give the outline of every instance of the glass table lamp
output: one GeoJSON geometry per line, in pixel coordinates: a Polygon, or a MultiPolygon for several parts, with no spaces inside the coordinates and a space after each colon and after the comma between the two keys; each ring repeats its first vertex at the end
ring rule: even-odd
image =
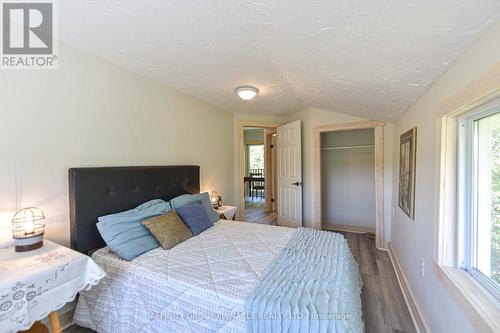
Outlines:
{"type": "Polygon", "coordinates": [[[210,200],[214,209],[218,209],[220,206],[221,197],[219,195],[216,191],[212,191],[210,194],[210,200]]]}
{"type": "Polygon", "coordinates": [[[39,208],[33,207],[30,207],[19,210],[14,216],[12,220],[12,231],[15,244],[15,252],[23,252],[33,250],[43,246],[43,239],[45,223],[45,217],[43,212],[39,208]]]}

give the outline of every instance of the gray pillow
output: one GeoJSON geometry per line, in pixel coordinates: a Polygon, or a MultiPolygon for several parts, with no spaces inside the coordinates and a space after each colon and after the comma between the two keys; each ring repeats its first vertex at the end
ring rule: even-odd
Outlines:
{"type": "Polygon", "coordinates": [[[202,205],[206,212],[209,218],[210,222],[214,223],[220,219],[218,213],[213,209],[208,192],[197,194],[187,194],[179,196],[171,200],[170,203],[173,209],[177,210],[180,207],[196,202],[201,201],[202,205]]]}
{"type": "Polygon", "coordinates": [[[176,209],[177,213],[184,223],[191,231],[194,237],[203,231],[211,227],[213,224],[210,220],[201,202],[198,201],[194,203],[182,206],[176,209]]]}

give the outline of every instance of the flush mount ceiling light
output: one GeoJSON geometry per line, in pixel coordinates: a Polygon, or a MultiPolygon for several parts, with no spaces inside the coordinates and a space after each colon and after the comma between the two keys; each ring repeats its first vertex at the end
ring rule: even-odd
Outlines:
{"type": "Polygon", "coordinates": [[[235,91],[241,99],[246,100],[250,100],[254,98],[259,91],[257,88],[249,86],[243,86],[236,88],[235,91]]]}

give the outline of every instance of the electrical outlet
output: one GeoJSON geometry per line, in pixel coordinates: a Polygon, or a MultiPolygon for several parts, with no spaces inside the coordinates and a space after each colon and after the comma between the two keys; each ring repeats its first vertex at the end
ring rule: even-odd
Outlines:
{"type": "Polygon", "coordinates": [[[395,216],[395,209],[393,206],[392,211],[392,218],[396,217],[395,216]]]}
{"type": "Polygon", "coordinates": [[[425,266],[423,258],[420,258],[419,263],[419,272],[422,277],[424,277],[425,271],[425,266]]]}

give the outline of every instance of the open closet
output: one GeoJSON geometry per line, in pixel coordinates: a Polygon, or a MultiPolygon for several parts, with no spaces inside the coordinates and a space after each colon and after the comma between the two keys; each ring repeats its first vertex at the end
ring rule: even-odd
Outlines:
{"type": "Polygon", "coordinates": [[[383,141],[384,123],[376,121],[332,124],[319,126],[313,129],[314,149],[313,219],[313,227],[320,229],[366,233],[375,233],[376,248],[386,248],[384,229],[384,177],[383,154],[384,150],[383,141]]]}
{"type": "Polygon", "coordinates": [[[375,233],[376,222],[375,199],[375,159],[374,128],[334,131],[321,133],[320,141],[321,155],[321,193],[322,227],[324,229],[375,233]]]}

